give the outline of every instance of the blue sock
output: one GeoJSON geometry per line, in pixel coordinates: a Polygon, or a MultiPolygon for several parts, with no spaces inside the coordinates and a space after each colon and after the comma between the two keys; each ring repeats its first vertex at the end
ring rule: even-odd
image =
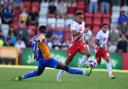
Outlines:
{"type": "Polygon", "coordinates": [[[24,79],[32,77],[37,76],[37,70],[36,70],[34,71],[33,71],[29,73],[23,75],[23,77],[24,79]]]}
{"type": "Polygon", "coordinates": [[[69,67],[67,71],[68,73],[73,74],[79,74],[83,75],[84,73],[84,71],[77,69],[76,69],[69,67]]]}

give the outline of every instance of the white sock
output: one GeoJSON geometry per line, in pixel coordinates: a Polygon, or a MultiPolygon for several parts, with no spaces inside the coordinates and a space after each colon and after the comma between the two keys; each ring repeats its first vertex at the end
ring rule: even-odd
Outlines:
{"type": "Polygon", "coordinates": [[[61,81],[61,77],[64,71],[63,70],[59,70],[59,71],[56,78],[57,81],[61,81]]]}
{"type": "Polygon", "coordinates": [[[83,71],[83,74],[86,74],[86,71],[83,71]]]}
{"type": "Polygon", "coordinates": [[[108,73],[109,77],[112,77],[112,64],[109,62],[110,63],[106,63],[108,71],[108,73]]]}
{"type": "Polygon", "coordinates": [[[78,66],[81,67],[82,67],[82,66],[88,59],[88,58],[85,54],[79,61],[78,66]]]}
{"type": "Polygon", "coordinates": [[[64,70],[59,70],[58,74],[57,75],[57,76],[61,76],[63,74],[64,70]]]}

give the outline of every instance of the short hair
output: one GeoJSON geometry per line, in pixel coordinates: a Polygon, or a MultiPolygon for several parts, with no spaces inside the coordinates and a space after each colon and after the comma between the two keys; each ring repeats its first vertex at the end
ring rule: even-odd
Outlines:
{"type": "Polygon", "coordinates": [[[84,14],[80,12],[76,12],[75,15],[76,16],[82,15],[84,14]]]}
{"type": "Polygon", "coordinates": [[[104,23],[101,25],[101,28],[106,25],[109,26],[108,24],[104,23]]]}
{"type": "Polygon", "coordinates": [[[41,25],[39,28],[39,32],[42,33],[46,33],[47,29],[48,28],[44,25],[41,25]]]}

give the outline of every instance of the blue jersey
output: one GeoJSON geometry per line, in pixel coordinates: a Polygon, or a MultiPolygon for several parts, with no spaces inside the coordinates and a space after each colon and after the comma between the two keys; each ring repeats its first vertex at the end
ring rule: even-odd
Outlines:
{"type": "Polygon", "coordinates": [[[37,45],[37,41],[39,43],[37,51],[38,51],[38,58],[44,58],[45,60],[49,60],[51,58],[51,54],[47,45],[45,35],[43,34],[38,34],[34,36],[31,40],[32,49],[35,54],[35,52],[34,47],[36,43],[37,45]]]}
{"type": "Polygon", "coordinates": [[[47,45],[45,35],[43,34],[38,34],[34,36],[31,40],[32,49],[35,54],[35,50],[34,47],[36,43],[37,45],[37,41],[39,43],[37,51],[38,51],[38,56],[37,61],[38,59],[38,65],[39,69],[46,68],[44,67],[49,67],[56,68],[58,66],[59,62],[53,58],[52,59],[51,54],[47,45]]]}

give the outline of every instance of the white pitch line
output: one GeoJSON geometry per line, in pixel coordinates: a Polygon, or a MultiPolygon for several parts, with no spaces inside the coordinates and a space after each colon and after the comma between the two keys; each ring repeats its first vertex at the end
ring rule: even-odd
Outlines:
{"type": "MultiPolygon", "coordinates": [[[[0,65],[0,68],[14,68],[27,69],[36,69],[38,67],[36,66],[31,66],[17,65],[0,65]]],[[[113,72],[128,73],[128,70],[121,70],[113,69],[113,72]]],[[[106,69],[93,69],[93,71],[100,71],[103,72],[108,70],[106,69]]],[[[89,69],[87,68],[81,68],[84,70],[89,69]]],[[[46,68],[49,69],[54,69],[52,68],[46,68]]]]}

